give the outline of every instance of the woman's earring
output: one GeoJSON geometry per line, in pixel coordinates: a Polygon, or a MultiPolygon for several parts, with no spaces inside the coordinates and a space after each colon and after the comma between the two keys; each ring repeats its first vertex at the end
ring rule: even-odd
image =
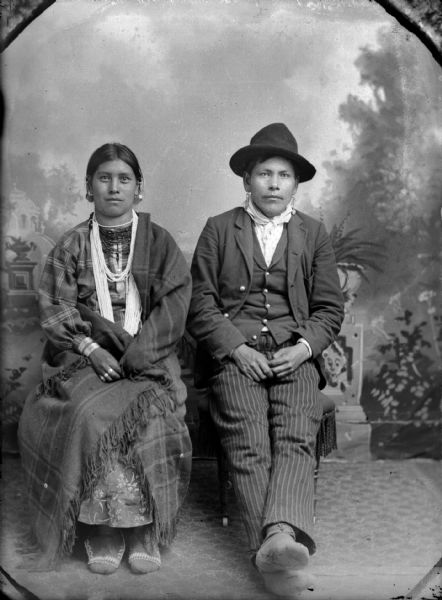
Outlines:
{"type": "Polygon", "coordinates": [[[246,202],[249,203],[251,202],[251,192],[247,191],[249,192],[246,192],[246,202]]]}
{"type": "Polygon", "coordinates": [[[86,198],[89,202],[93,202],[93,195],[90,190],[87,190],[86,194],[86,198]]]}
{"type": "Polygon", "coordinates": [[[139,179],[138,181],[137,179],[138,191],[134,196],[134,201],[135,203],[140,202],[143,200],[143,196],[142,191],[143,183],[142,179],[139,179]]]}

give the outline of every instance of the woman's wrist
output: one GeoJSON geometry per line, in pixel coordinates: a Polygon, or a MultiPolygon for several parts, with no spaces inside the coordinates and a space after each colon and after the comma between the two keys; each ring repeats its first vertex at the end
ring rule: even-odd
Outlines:
{"type": "Polygon", "coordinates": [[[91,344],[87,346],[85,350],[83,351],[83,355],[87,358],[93,351],[99,348],[100,348],[99,344],[95,342],[92,342],[91,344]]]}
{"type": "Polygon", "coordinates": [[[86,337],[82,339],[78,345],[78,352],[84,356],[87,357],[95,350],[100,347],[98,343],[94,342],[93,338],[87,337],[86,337]]]}

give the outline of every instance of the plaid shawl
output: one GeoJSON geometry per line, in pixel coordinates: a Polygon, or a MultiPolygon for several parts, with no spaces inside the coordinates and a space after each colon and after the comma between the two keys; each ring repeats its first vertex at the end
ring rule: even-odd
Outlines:
{"type": "Polygon", "coordinates": [[[76,522],[82,500],[90,496],[97,479],[106,473],[111,456],[116,456],[139,473],[144,492],[152,505],[156,536],[159,543],[169,545],[175,534],[177,513],[188,487],[191,463],[191,442],[184,420],[186,389],[180,378],[180,367],[173,349],[184,329],[186,305],[190,294],[190,280],[187,267],[176,245],[162,235],[152,236],[149,218],[143,218],[143,227],[138,227],[134,264],[143,305],[144,324],[136,338],[131,338],[119,325],[109,322],[84,305],[78,304],[77,309],[82,318],[90,324],[93,338],[120,360],[125,378],[111,383],[102,383],[86,359],[66,350],[60,351],[49,341],[45,348],[42,365],[43,377],[37,389],[27,398],[19,426],[19,439],[30,507],[33,533],[42,553],[34,568],[43,570],[55,568],[60,558],[70,553],[75,542],[76,522]],[[163,324],[151,323],[152,317],[161,320],[165,305],[167,311],[174,310],[173,337],[166,329],[161,337],[163,324]],[[158,285],[161,268],[167,270],[167,279],[175,284],[162,287],[158,285]],[[151,339],[158,340],[155,349],[151,339]]]}

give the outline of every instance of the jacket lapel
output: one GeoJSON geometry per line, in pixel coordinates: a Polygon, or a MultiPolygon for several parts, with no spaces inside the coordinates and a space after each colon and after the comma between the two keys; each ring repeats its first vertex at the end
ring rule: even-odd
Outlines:
{"type": "Polygon", "coordinates": [[[250,277],[252,277],[253,265],[253,233],[251,220],[248,214],[243,210],[240,211],[235,222],[235,230],[234,234],[236,242],[245,260],[250,277]]]}
{"type": "Polygon", "coordinates": [[[294,281],[295,274],[300,264],[300,260],[304,249],[305,243],[306,229],[303,221],[296,212],[290,220],[287,227],[288,243],[288,252],[287,279],[289,283],[294,281]]]}

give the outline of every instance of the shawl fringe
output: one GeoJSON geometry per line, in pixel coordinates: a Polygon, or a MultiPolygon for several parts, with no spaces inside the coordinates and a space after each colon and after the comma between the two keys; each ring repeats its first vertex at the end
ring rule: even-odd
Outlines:
{"type": "MultiPolygon", "coordinates": [[[[155,539],[159,545],[166,546],[171,544],[176,535],[178,519],[177,515],[165,521],[152,493],[150,485],[141,460],[136,454],[133,443],[137,437],[138,428],[146,425],[152,417],[165,416],[167,412],[176,412],[173,400],[164,392],[158,393],[155,388],[155,383],[143,390],[121,415],[99,438],[95,451],[87,461],[79,488],[68,505],[61,523],[58,549],[54,559],[41,558],[41,550],[31,525],[21,536],[18,544],[24,561],[19,567],[31,572],[45,572],[59,569],[62,560],[71,554],[77,538],[77,521],[82,501],[91,496],[96,482],[109,471],[113,459],[117,458],[135,471],[140,480],[143,494],[151,505],[155,539]]],[[[50,386],[55,385],[61,379],[56,376],[51,378],[50,386]]],[[[62,380],[66,377],[66,372],[60,376],[62,380]]]]}
{"type": "Polygon", "coordinates": [[[36,389],[35,398],[37,401],[41,396],[46,395],[52,397],[56,397],[59,383],[65,382],[80,369],[84,368],[90,364],[88,359],[82,355],[81,357],[66,367],[61,369],[55,374],[39,383],[36,389]]]}
{"type": "Polygon", "coordinates": [[[135,440],[138,428],[147,424],[152,415],[152,408],[158,409],[163,416],[174,405],[169,398],[170,407],[166,407],[165,394],[161,398],[151,386],[139,394],[137,398],[119,418],[103,433],[98,442],[95,454],[88,460],[80,488],[70,503],[63,519],[59,555],[64,556],[71,554],[75,542],[77,518],[80,510],[81,502],[92,494],[96,481],[106,475],[112,463],[112,458],[118,457],[125,465],[133,468],[139,477],[144,495],[151,503],[153,511],[153,521],[155,528],[155,537],[158,543],[166,546],[171,544],[176,534],[176,517],[169,522],[161,521],[159,511],[151,492],[149,482],[140,460],[135,454],[132,442],[135,440]]]}

